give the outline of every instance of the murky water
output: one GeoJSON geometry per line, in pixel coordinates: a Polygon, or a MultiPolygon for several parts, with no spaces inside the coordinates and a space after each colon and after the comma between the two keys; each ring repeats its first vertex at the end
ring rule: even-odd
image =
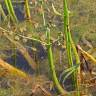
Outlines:
{"type": "MultiPolygon", "coordinates": [[[[40,84],[44,89],[42,87],[40,93],[43,89],[44,94],[46,91],[50,92],[52,94],[58,94],[58,91],[56,87],[52,84],[51,85],[52,79],[52,75],[50,71],[50,66],[48,60],[48,46],[47,44],[43,44],[47,42],[46,36],[47,37],[48,33],[47,35],[45,31],[46,26],[50,27],[51,33],[51,40],[50,40],[53,45],[52,46],[53,58],[53,62],[55,66],[55,70],[59,81],[60,81],[61,86],[71,94],[72,91],[74,96],[74,90],[76,94],[77,91],[74,88],[72,84],[72,79],[70,75],[63,83],[66,74],[64,74],[60,80],[60,76],[64,70],[68,68],[68,62],[65,39],[64,35],[62,39],[62,34],[61,33],[59,37],[58,34],[63,32],[63,17],[58,15],[59,13],[57,12],[63,13],[63,6],[60,2],[62,1],[58,0],[54,1],[55,0],[45,0],[46,4],[42,6],[44,7],[44,9],[40,9],[43,7],[39,4],[43,4],[39,1],[32,0],[31,4],[30,2],[30,7],[32,18],[31,22],[27,21],[30,19],[26,18],[24,3],[12,3],[14,7],[15,14],[19,22],[16,26],[11,20],[12,24],[8,21],[3,22],[3,18],[0,12],[0,27],[4,28],[5,30],[9,30],[8,36],[14,40],[16,40],[13,38],[17,38],[16,41],[23,45],[26,49],[30,56],[34,61],[37,65],[35,72],[33,68],[31,68],[28,62],[20,52],[18,48],[10,50],[5,49],[7,45],[11,48],[12,46],[8,40],[8,38],[0,41],[1,49],[0,54],[0,58],[1,58],[8,63],[13,66],[32,76],[32,80],[29,80],[25,85],[26,80],[17,80],[15,83],[17,84],[15,87],[16,91],[19,87],[23,90],[24,89],[20,87],[24,87],[29,93],[32,92],[34,86],[40,84]],[[31,37],[33,36],[36,40],[27,40],[26,37],[31,37]],[[45,10],[45,18],[42,14],[42,10],[45,10]],[[45,27],[44,25],[44,18],[45,20],[46,18],[46,23],[48,23],[45,27]],[[8,58],[4,58],[3,59],[3,55],[7,57],[8,54],[8,58]],[[5,46],[4,52],[2,49],[5,46]],[[57,40],[57,38],[61,38],[60,40],[57,40]],[[40,43],[37,42],[39,41],[37,40],[41,40],[40,43]],[[27,85],[28,89],[28,91],[26,88],[27,85]],[[19,84],[21,82],[24,84],[19,84]],[[22,35],[20,38],[19,35],[22,35]],[[42,78],[39,78],[40,75],[42,78]],[[21,26],[18,25],[21,24],[21,26]],[[10,32],[13,31],[13,33],[10,32]],[[25,37],[21,37],[23,36],[25,36],[25,37]],[[26,40],[25,41],[25,42],[22,41],[26,40]],[[42,77],[43,74],[44,77],[42,77]],[[53,7],[52,5],[53,2],[53,7]],[[63,40],[64,42],[61,41],[63,40]]],[[[96,45],[96,25],[95,14],[96,16],[95,7],[95,1],[85,0],[80,0],[76,1],[72,0],[68,0],[68,6],[71,12],[70,15],[70,30],[72,33],[72,37],[75,43],[75,44],[79,44],[86,52],[90,52],[91,55],[95,58],[96,56],[94,55],[96,50],[91,52],[90,51],[90,50],[95,49],[96,45]]],[[[80,89],[79,91],[83,91],[81,93],[83,94],[84,92],[89,94],[87,95],[90,96],[89,93],[92,93],[92,96],[95,96],[96,91],[95,86],[95,85],[91,88],[85,88],[85,84],[83,89],[83,84],[81,84],[80,89]]],[[[6,78],[4,76],[5,81],[3,83],[8,86],[12,83],[14,86],[14,80],[12,82],[9,78],[10,76],[6,78]],[[10,81],[6,82],[7,79],[10,81]]],[[[7,14],[8,16],[8,11],[6,6],[4,5],[6,4],[1,3],[6,16],[7,14]]],[[[2,34],[7,31],[2,32],[1,28],[0,31],[0,39],[3,35],[2,34]]],[[[87,58],[86,61],[88,62],[89,66],[92,62],[87,58]]],[[[87,67],[84,65],[85,74],[84,72],[85,77],[87,76],[85,73],[87,67]]],[[[73,57],[73,62],[75,66],[75,61],[73,57]]],[[[74,57],[74,55],[72,52],[72,56],[74,57]]],[[[0,84],[2,83],[1,81],[3,80],[0,80],[0,84]]],[[[91,67],[96,67],[95,65],[91,67]]],[[[18,96],[20,95],[15,95],[18,96]]]]}

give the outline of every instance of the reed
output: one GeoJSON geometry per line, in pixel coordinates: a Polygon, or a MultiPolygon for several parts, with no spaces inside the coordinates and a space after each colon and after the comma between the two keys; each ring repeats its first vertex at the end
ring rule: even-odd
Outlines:
{"type": "Polygon", "coordinates": [[[61,94],[66,94],[67,93],[61,86],[56,75],[55,67],[53,57],[52,48],[50,40],[50,30],[51,29],[47,28],[47,43],[48,43],[47,47],[48,53],[48,57],[50,68],[52,75],[52,76],[54,83],[56,86],[58,90],[61,94]]]}
{"type": "Polygon", "coordinates": [[[29,6],[29,2],[28,1],[30,0],[25,0],[25,7],[26,13],[26,17],[29,21],[31,19],[31,15],[29,6]]]}
{"type": "Polygon", "coordinates": [[[46,33],[47,43],[46,47],[47,46],[48,55],[48,59],[50,68],[50,73],[52,73],[52,76],[51,74],[55,87],[56,85],[58,92],[59,90],[59,93],[63,94],[67,94],[67,91],[64,90],[60,84],[56,74],[54,62],[53,57],[52,46],[50,40],[51,42],[50,34],[50,30],[47,25],[46,23],[44,11],[43,6],[44,2],[45,1],[41,0],[41,7],[43,11],[42,11],[43,25],[46,29],[46,33]]]}
{"type": "Polygon", "coordinates": [[[0,12],[4,20],[6,20],[6,15],[3,9],[1,3],[0,6],[0,12]]]}
{"type": "MultiPolygon", "coordinates": [[[[66,47],[68,59],[69,64],[69,68],[75,66],[73,65],[72,54],[72,48],[73,50],[74,55],[75,53],[76,64],[78,64],[79,65],[80,63],[79,57],[74,43],[72,39],[69,27],[69,11],[67,5],[67,1],[65,0],[63,0],[64,8],[64,31],[66,42],[66,47]]],[[[81,75],[77,73],[80,72],[79,70],[79,66],[77,67],[74,67],[71,71],[71,73],[69,71],[68,76],[71,74],[73,74],[71,75],[72,77],[73,85],[78,91],[79,89],[78,90],[79,86],[78,88],[79,85],[79,81],[78,83],[77,75],[81,75]],[[78,72],[77,71],[78,69],[78,72]]],[[[79,96],[80,96],[80,93],[76,94],[79,96]]]]}
{"type": "MultiPolygon", "coordinates": [[[[72,55],[71,48],[71,44],[70,37],[69,24],[69,16],[67,4],[66,0],[63,0],[64,4],[64,31],[66,42],[66,47],[68,59],[69,65],[69,67],[72,67],[73,65],[72,55]]],[[[74,74],[72,77],[74,78],[74,74]]]]}
{"type": "Polygon", "coordinates": [[[16,17],[12,3],[12,1],[10,0],[4,0],[5,2],[5,6],[6,4],[7,9],[12,21],[15,23],[19,22],[18,21],[17,17],[16,17]]]}
{"type": "Polygon", "coordinates": [[[68,11],[67,4],[66,0],[62,0],[64,1],[64,31],[66,42],[67,55],[68,57],[69,67],[72,67],[73,65],[72,54],[71,49],[71,45],[70,36],[69,25],[68,27],[69,23],[69,15],[68,11]]]}

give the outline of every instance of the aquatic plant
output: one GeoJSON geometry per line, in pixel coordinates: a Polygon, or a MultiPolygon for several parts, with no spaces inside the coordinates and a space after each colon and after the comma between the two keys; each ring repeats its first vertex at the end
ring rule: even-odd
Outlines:
{"type": "Polygon", "coordinates": [[[54,83],[56,86],[58,90],[61,94],[66,94],[67,93],[61,86],[56,75],[54,62],[53,58],[52,47],[50,40],[50,30],[51,29],[47,28],[47,42],[48,46],[47,44],[48,55],[48,59],[50,67],[50,70],[52,74],[52,76],[54,83]]]}
{"type": "Polygon", "coordinates": [[[3,9],[1,3],[0,5],[0,11],[2,16],[4,20],[6,19],[6,15],[3,9]]]}
{"type": "Polygon", "coordinates": [[[19,22],[18,21],[17,17],[16,17],[12,3],[12,1],[10,0],[4,0],[5,2],[5,4],[7,8],[9,15],[10,16],[12,21],[15,23],[19,22]]]}
{"type": "Polygon", "coordinates": [[[25,14],[27,19],[30,20],[31,18],[30,10],[29,5],[29,1],[27,0],[25,0],[25,10],[26,10],[25,14]]]}
{"type": "Polygon", "coordinates": [[[44,11],[43,6],[44,2],[45,1],[41,0],[41,4],[42,14],[43,23],[43,27],[45,27],[46,33],[47,44],[46,42],[47,49],[48,54],[47,52],[48,55],[48,59],[50,68],[50,73],[52,73],[51,77],[52,77],[54,84],[57,88],[60,93],[62,94],[66,94],[67,93],[62,87],[60,84],[56,74],[55,67],[54,63],[52,50],[52,46],[50,40],[51,42],[50,33],[50,29],[49,29],[47,24],[46,24],[44,11]]]}
{"type": "Polygon", "coordinates": [[[57,88],[60,93],[62,94],[66,94],[68,92],[64,90],[60,84],[56,74],[54,62],[53,55],[51,42],[50,33],[50,27],[49,29],[47,24],[46,24],[44,11],[43,6],[44,2],[45,1],[41,0],[41,4],[42,14],[43,21],[43,25],[45,28],[46,32],[47,46],[46,44],[47,48],[47,53],[48,51],[47,55],[48,53],[48,58],[50,69],[50,73],[52,73],[51,77],[52,77],[54,84],[57,88]]]}
{"type": "MultiPolygon", "coordinates": [[[[76,46],[74,43],[73,38],[72,38],[69,26],[69,11],[67,5],[67,0],[63,0],[64,6],[64,16],[55,9],[55,7],[57,8],[53,2],[54,0],[50,3],[52,3],[51,8],[55,14],[55,16],[53,16],[53,13],[51,14],[49,6],[49,3],[46,9],[44,3],[44,2],[49,0],[40,0],[39,1],[33,0],[33,4],[34,4],[35,1],[37,4],[33,9],[33,5],[32,6],[33,10],[37,7],[39,6],[40,10],[39,10],[42,16],[42,17],[40,16],[40,31],[38,32],[41,32],[41,26],[45,33],[40,33],[40,34],[40,36],[36,34],[39,34],[34,32],[34,35],[37,35],[35,36],[33,36],[33,33],[28,34],[29,30],[29,27],[28,28],[22,27],[24,28],[24,32],[20,30],[19,30],[17,26],[11,26],[13,27],[11,28],[16,27],[15,32],[13,28],[12,31],[10,26],[10,31],[7,30],[7,28],[5,29],[2,27],[0,27],[1,34],[0,34],[2,37],[2,32],[5,39],[6,37],[9,43],[10,42],[15,46],[17,50],[21,52],[21,53],[27,61],[31,67],[35,70],[36,70],[37,66],[37,61],[35,63],[33,58],[31,58],[31,56],[26,49],[27,42],[23,42],[23,39],[25,39],[25,41],[28,41],[28,47],[32,48],[33,47],[29,45],[30,41],[32,45],[33,42],[38,42],[41,43],[41,44],[45,49],[48,53],[48,59],[49,63],[50,71],[48,70],[50,73],[54,84],[57,89],[56,91],[57,91],[62,95],[69,94],[66,96],[70,96],[72,95],[70,92],[66,92],[63,88],[65,88],[64,83],[65,85],[65,81],[71,77],[72,77],[72,86],[70,87],[75,87],[74,91],[76,91],[76,95],[73,95],[74,96],[80,96],[82,92],[80,92],[81,90],[79,89],[81,81],[80,72],[82,71],[83,73],[83,70],[80,70],[81,65],[79,64],[82,63],[81,58],[79,59],[78,53],[77,50],[85,57],[83,58],[88,58],[86,61],[90,59],[92,62],[96,64],[96,59],[91,55],[87,53],[89,52],[84,51],[80,46],[76,46]],[[55,33],[51,29],[52,27],[50,23],[50,21],[46,22],[46,18],[54,20],[52,19],[54,18],[50,18],[52,16],[53,17],[57,16],[55,17],[63,16],[64,18],[64,32],[60,32],[64,34],[64,38],[62,35],[62,37],[58,35],[58,37],[55,41],[56,41],[56,48],[60,43],[59,50],[55,49],[57,50],[55,51],[60,51],[60,56],[61,54],[61,49],[63,49],[63,50],[62,54],[66,49],[67,51],[68,63],[68,68],[63,71],[60,75],[60,80],[62,79],[61,77],[63,76],[62,85],[60,84],[58,76],[56,73],[56,70],[55,63],[57,60],[54,61],[52,48],[54,45],[54,40],[52,39],[51,38],[51,32],[53,32],[52,38],[56,37],[54,35],[55,33]],[[65,41],[63,46],[63,44],[62,44],[64,39],[65,37],[66,45],[65,47],[65,41]],[[15,41],[14,37],[16,36],[18,37],[15,41]],[[46,14],[51,16],[48,16],[50,17],[45,16],[46,14]],[[41,34],[45,36],[42,38],[41,34]],[[41,24],[41,23],[43,19],[43,24],[41,24]],[[60,39],[62,39],[61,43],[60,40],[60,39]],[[40,4],[37,3],[39,2],[40,4]],[[20,41],[18,40],[21,39],[20,41]],[[61,47],[64,46],[63,48],[61,47]],[[50,13],[47,13],[48,12],[50,13]],[[46,24],[47,23],[49,24],[46,24]],[[30,37],[27,37],[28,36],[30,37]]],[[[15,17],[15,13],[12,4],[11,0],[7,0],[5,1],[7,8],[8,12],[11,18],[12,22],[16,23],[17,22],[18,22],[15,17]],[[9,3],[10,1],[11,3],[9,3]],[[11,8],[12,6],[12,10],[11,8]]],[[[26,78],[26,73],[22,73],[22,71],[15,70],[14,67],[10,67],[8,64],[6,68],[6,63],[2,60],[0,58],[0,65],[7,69],[9,68],[8,72],[13,73],[18,75],[23,74],[20,76],[24,75],[26,78]]],[[[23,23],[27,26],[27,25],[29,26],[29,23],[31,19],[30,9],[29,2],[30,1],[26,0],[22,3],[25,3],[25,9],[26,19],[28,19],[27,24],[23,23]]],[[[0,6],[0,11],[4,19],[6,16],[2,8],[2,6],[0,6]]],[[[33,29],[32,25],[30,25],[32,28],[30,30],[31,33],[33,31],[32,27],[33,29]]],[[[56,33],[58,28],[59,27],[57,24],[56,33]]],[[[42,66],[43,65],[42,63],[38,66],[42,66]]],[[[60,71],[60,73],[63,68],[58,70],[60,71]]],[[[57,52],[55,55],[58,57],[57,52]]],[[[60,58],[60,64],[61,62],[61,56],[60,58]]],[[[59,67],[59,62],[56,66],[58,65],[59,67]]],[[[50,1],[46,3],[48,3],[51,2],[50,1]]],[[[42,68],[44,69],[44,65],[42,68]]],[[[35,21],[38,22],[39,20],[35,21]]],[[[15,1],[16,3],[18,2],[16,1],[15,1]]],[[[54,24],[56,23],[52,22],[51,23],[55,23],[54,24]]],[[[39,25],[38,23],[37,27],[39,25]]],[[[37,55],[37,54],[38,53],[34,54],[37,55]]],[[[34,91],[34,89],[31,90],[34,91]]],[[[49,94],[45,95],[47,96],[49,94]]],[[[37,8],[36,11],[38,10],[37,8]]],[[[55,29],[56,25],[54,28],[55,29]]],[[[37,49],[36,52],[38,51],[37,49]]],[[[62,64],[64,63],[63,61],[62,64]]],[[[36,92],[37,88],[35,91],[36,92]]],[[[72,2],[71,0],[70,2],[72,2]]],[[[37,28],[36,26],[35,28],[37,28]]],[[[35,31],[37,32],[37,30],[35,31]]],[[[35,43],[37,44],[39,43],[35,43]]],[[[33,52],[33,50],[31,51],[33,52]]],[[[33,55],[33,53],[31,54],[33,55]]],[[[37,60],[37,58],[35,59],[37,60]]],[[[53,94],[51,95],[53,96],[53,94]]],[[[19,27],[19,24],[18,25],[19,27]]],[[[23,67],[23,64],[22,65],[23,67]]],[[[42,86],[41,87],[42,89],[42,86]]],[[[53,86],[52,87],[53,89],[53,86]]]]}
{"type": "MultiPolygon", "coordinates": [[[[67,1],[65,0],[63,0],[64,6],[64,31],[66,42],[66,47],[68,59],[69,64],[69,68],[74,66],[73,62],[72,52],[72,48],[75,55],[76,60],[76,64],[78,64],[79,65],[80,63],[79,57],[74,43],[72,39],[69,27],[69,11],[67,5],[67,1]]],[[[77,90],[79,90],[78,87],[79,89],[79,83],[78,82],[77,75],[79,75],[81,74],[78,74],[79,70],[79,66],[77,67],[74,67],[73,70],[73,72],[72,70],[70,74],[70,72],[69,71],[68,76],[71,74],[72,74],[71,77],[72,75],[73,82],[73,86],[78,89],[77,90]],[[78,72],[76,71],[77,69],[78,71],[78,72]],[[74,72],[73,73],[73,74],[71,73],[74,72]]],[[[79,94],[77,95],[79,96],[79,94]]]]}
{"type": "MultiPolygon", "coordinates": [[[[71,44],[70,37],[71,33],[70,35],[69,24],[69,11],[67,7],[67,3],[66,0],[63,0],[64,4],[64,31],[66,42],[66,43],[67,56],[68,56],[69,67],[72,67],[73,66],[72,53],[71,44]]],[[[74,79],[74,74],[73,77],[74,79]]]]}

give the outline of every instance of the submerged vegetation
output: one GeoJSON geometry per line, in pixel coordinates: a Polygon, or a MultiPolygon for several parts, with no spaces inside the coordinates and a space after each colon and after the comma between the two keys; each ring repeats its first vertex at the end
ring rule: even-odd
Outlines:
{"type": "Polygon", "coordinates": [[[95,39],[96,35],[95,30],[96,32],[95,25],[95,9],[93,8],[95,1],[85,0],[47,0],[1,0],[0,3],[0,96],[95,96],[96,92],[95,88],[96,86],[96,41],[95,39]]]}

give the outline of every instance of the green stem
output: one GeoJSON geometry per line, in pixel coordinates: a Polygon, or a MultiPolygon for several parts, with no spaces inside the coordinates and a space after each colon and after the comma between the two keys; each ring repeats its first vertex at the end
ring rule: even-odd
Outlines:
{"type": "Polygon", "coordinates": [[[5,3],[9,14],[13,22],[17,23],[18,21],[14,11],[13,6],[11,0],[5,0],[5,3]]]}
{"type": "Polygon", "coordinates": [[[0,5],[0,11],[2,16],[4,20],[6,19],[6,15],[3,9],[1,3],[0,5]]]}
{"type": "Polygon", "coordinates": [[[51,47],[50,36],[50,32],[48,28],[47,33],[47,39],[48,47],[47,45],[48,53],[48,58],[50,66],[50,70],[51,70],[54,83],[56,86],[58,90],[61,94],[66,94],[67,93],[61,86],[56,75],[54,62],[53,59],[52,46],[51,47]]]}
{"type": "Polygon", "coordinates": [[[29,5],[28,0],[25,0],[25,8],[26,12],[26,16],[30,21],[31,15],[29,5]]]}
{"type": "Polygon", "coordinates": [[[14,21],[12,14],[11,14],[8,2],[8,0],[5,0],[5,4],[7,8],[7,9],[12,21],[14,21]]]}
{"type": "MultiPolygon", "coordinates": [[[[53,59],[52,46],[50,40],[51,40],[50,35],[50,29],[48,27],[46,32],[47,38],[47,44],[48,54],[48,58],[49,62],[50,70],[52,73],[52,77],[54,84],[57,88],[60,93],[63,94],[67,94],[67,93],[61,86],[58,79],[56,74],[55,67],[53,59]]],[[[42,13],[43,23],[43,25],[46,26],[45,15],[44,14],[44,10],[42,13]]],[[[41,5],[42,11],[43,9],[43,2],[44,4],[43,0],[42,0],[41,5]]]]}
{"type": "MultiPolygon", "coordinates": [[[[71,48],[71,46],[75,55],[76,60],[76,64],[80,64],[80,60],[78,54],[74,43],[72,39],[69,27],[69,13],[67,5],[67,1],[65,0],[63,0],[64,6],[64,32],[66,40],[67,56],[68,55],[69,66],[72,67],[73,65],[72,57],[71,48]]],[[[78,67],[78,71],[75,71],[72,77],[73,77],[73,85],[74,83],[73,87],[74,85],[76,89],[77,88],[79,91],[79,85],[77,77],[77,75],[81,75],[76,73],[80,72],[79,71],[79,69],[78,67]]],[[[78,92],[77,96],[80,96],[80,93],[78,92]]]]}
{"type": "Polygon", "coordinates": [[[69,28],[68,29],[69,21],[69,15],[68,11],[67,4],[66,0],[64,0],[64,31],[66,42],[67,55],[68,57],[69,67],[72,67],[73,66],[72,57],[71,49],[70,38],[69,39],[70,35],[69,28]]]}
{"type": "MultiPolygon", "coordinates": [[[[69,16],[67,4],[66,0],[63,0],[64,6],[64,31],[66,42],[66,46],[68,59],[69,67],[72,67],[73,65],[72,55],[71,48],[70,36],[69,25],[69,16]]],[[[75,83],[74,85],[75,79],[74,74],[72,74],[73,87],[75,85],[75,83]]]]}

